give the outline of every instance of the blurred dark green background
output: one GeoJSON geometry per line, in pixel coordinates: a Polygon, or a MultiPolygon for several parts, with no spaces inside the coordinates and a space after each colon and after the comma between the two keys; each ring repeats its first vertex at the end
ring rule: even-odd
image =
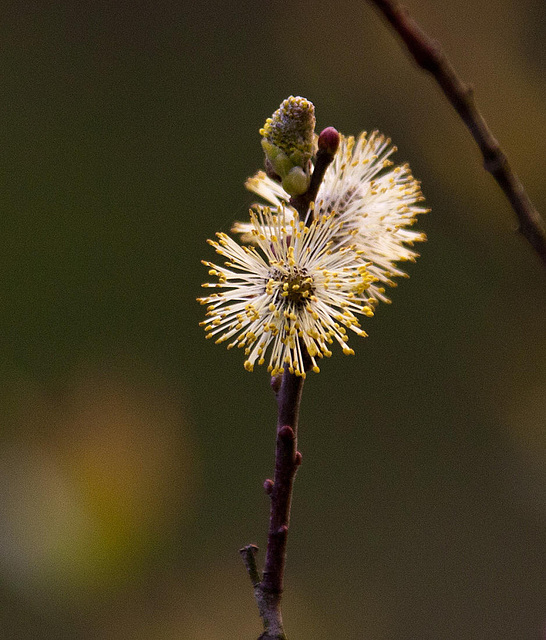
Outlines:
{"type": "MultiPolygon", "coordinates": [[[[4,1],[0,25],[1,119],[0,251],[1,429],[0,454],[0,638],[8,640],[253,640],[259,633],[259,620],[237,549],[247,542],[265,543],[268,505],[260,484],[272,471],[275,407],[265,370],[246,373],[241,355],[205,341],[196,297],[207,274],[199,259],[214,257],[205,239],[245,217],[252,198],[242,184],[262,163],[258,128],[288,94],[304,95],[316,104],[319,129],[332,124],[346,134],[379,128],[396,141],[398,162],[409,161],[433,211],[417,225],[430,236],[410,276],[365,327],[371,337],[355,342],[356,358],[336,354],[305,384],[300,441],[304,462],[297,479],[288,562],[285,617],[291,640],[539,640],[546,631],[546,283],[544,266],[514,230],[514,217],[497,186],[483,170],[473,142],[432,81],[411,64],[391,32],[365,2],[153,2],[4,1]]],[[[546,9],[543,0],[407,1],[415,17],[441,41],[462,77],[475,85],[478,102],[539,210],[545,213],[544,142],[546,135],[546,9]]]]}

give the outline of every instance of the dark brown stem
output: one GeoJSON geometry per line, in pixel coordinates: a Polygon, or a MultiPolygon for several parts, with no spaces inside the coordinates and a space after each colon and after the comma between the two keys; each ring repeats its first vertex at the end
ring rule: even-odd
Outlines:
{"type": "Polygon", "coordinates": [[[546,224],[532,203],[518,177],[510,166],[508,160],[475,104],[472,88],[459,78],[438,42],[425,33],[404,7],[392,0],[370,0],[382,13],[404,42],[416,62],[419,66],[433,75],[445,95],[466,125],[475,140],[483,155],[484,167],[494,178],[500,186],[516,214],[519,223],[518,229],[546,264],[546,224]]]}
{"type": "Polygon", "coordinates": [[[304,377],[294,375],[285,370],[277,398],[278,406],[278,414],[275,463],[275,472],[271,497],[270,521],[266,557],[262,583],[262,589],[280,595],[283,589],[284,571],[293,482],[298,465],[296,461],[297,445],[297,432],[299,409],[304,377]]]}
{"type": "Polygon", "coordinates": [[[314,169],[309,187],[306,193],[291,198],[290,203],[298,212],[301,220],[308,225],[310,212],[309,206],[315,199],[327,168],[333,160],[339,144],[339,134],[333,127],[329,127],[322,131],[319,137],[317,154],[314,169]]]}
{"type": "Polygon", "coordinates": [[[287,539],[289,526],[293,483],[296,472],[302,457],[297,451],[297,430],[300,404],[304,378],[290,373],[286,367],[277,393],[278,413],[274,481],[268,491],[271,499],[270,518],[265,565],[261,581],[256,565],[255,558],[257,547],[249,545],[240,550],[246,568],[254,588],[254,594],[264,626],[264,633],[260,636],[260,640],[286,640],[282,622],[281,601],[283,589],[287,539]]]}

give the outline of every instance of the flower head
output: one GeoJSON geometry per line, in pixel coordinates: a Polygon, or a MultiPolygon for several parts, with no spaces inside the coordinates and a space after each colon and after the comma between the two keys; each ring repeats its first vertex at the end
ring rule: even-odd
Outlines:
{"type": "MultiPolygon", "coordinates": [[[[354,244],[371,264],[368,269],[378,282],[369,287],[370,296],[389,303],[381,283],[395,286],[394,278],[407,275],[394,264],[398,261],[414,261],[418,254],[410,248],[413,243],[426,240],[425,234],[408,229],[414,224],[417,215],[429,211],[420,204],[423,200],[419,182],[413,178],[408,164],[394,167],[389,157],[396,149],[387,138],[375,130],[368,138],[365,132],[357,138],[342,136],[338,150],[332,163],[328,168],[308,216],[319,217],[330,214],[343,223],[334,241],[341,246],[354,244]]],[[[247,188],[261,197],[276,210],[287,206],[287,218],[298,215],[289,206],[290,196],[281,185],[261,171],[246,182],[247,188]]],[[[236,223],[233,228],[234,232],[249,234],[252,225],[248,223],[236,223]]],[[[252,235],[245,235],[242,240],[252,240],[252,235]]]]}
{"type": "Polygon", "coordinates": [[[217,336],[216,343],[228,341],[228,349],[237,346],[245,350],[245,369],[252,370],[256,362],[262,365],[268,355],[268,369],[273,376],[282,372],[286,363],[290,372],[302,377],[309,368],[318,372],[317,359],[332,355],[329,346],[337,341],[345,354],[354,354],[353,350],[347,346],[349,330],[361,336],[366,336],[359,323],[358,315],[373,316],[373,309],[367,295],[374,280],[362,251],[347,243],[337,247],[334,239],[343,233],[344,222],[332,213],[317,216],[307,226],[280,203],[274,212],[269,207],[257,207],[252,211],[249,232],[255,242],[250,246],[240,245],[224,233],[217,233],[219,241],[208,241],[226,260],[223,267],[204,261],[210,269],[209,274],[218,278],[218,282],[202,285],[218,291],[199,300],[207,306],[207,320],[202,323],[209,338],[217,336]]]}

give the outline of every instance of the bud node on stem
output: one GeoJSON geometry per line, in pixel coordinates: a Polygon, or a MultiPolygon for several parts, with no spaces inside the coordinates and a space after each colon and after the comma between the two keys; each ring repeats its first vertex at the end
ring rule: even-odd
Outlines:
{"type": "Polygon", "coordinates": [[[279,430],[278,434],[281,439],[286,440],[292,440],[295,438],[295,434],[293,429],[289,426],[284,426],[279,429],[279,430]]]}

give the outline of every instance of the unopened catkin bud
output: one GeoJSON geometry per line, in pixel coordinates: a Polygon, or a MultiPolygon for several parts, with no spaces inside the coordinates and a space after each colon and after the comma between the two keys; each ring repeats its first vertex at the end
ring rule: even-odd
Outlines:
{"type": "Polygon", "coordinates": [[[318,149],[321,151],[326,152],[333,156],[334,156],[339,146],[340,140],[340,136],[337,130],[333,127],[326,127],[320,134],[318,140],[318,149]]]}
{"type": "Polygon", "coordinates": [[[311,177],[311,159],[316,151],[316,142],[314,104],[302,97],[291,96],[282,102],[280,106],[271,117],[267,119],[260,133],[262,137],[262,147],[266,156],[266,164],[268,168],[268,173],[278,176],[286,192],[293,197],[307,192],[311,177]]]}

